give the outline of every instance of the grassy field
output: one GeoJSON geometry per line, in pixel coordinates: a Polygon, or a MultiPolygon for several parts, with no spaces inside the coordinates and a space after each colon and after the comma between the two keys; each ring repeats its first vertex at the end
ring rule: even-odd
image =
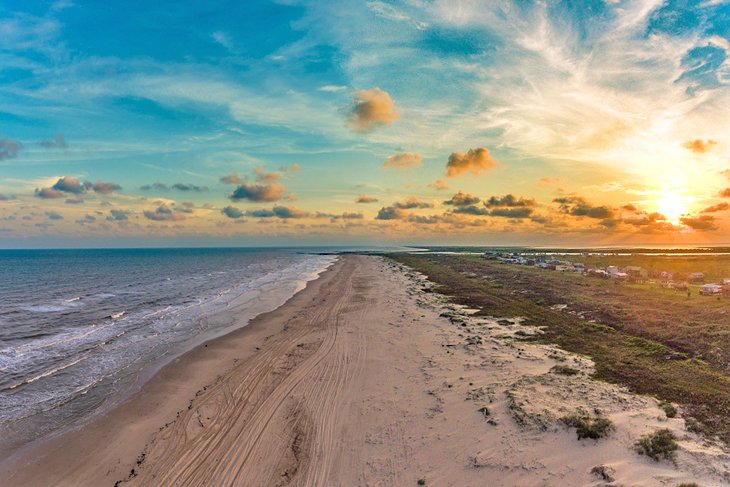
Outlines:
{"type": "Polygon", "coordinates": [[[482,315],[498,317],[525,316],[530,324],[544,327],[545,332],[537,340],[558,344],[567,350],[589,356],[596,362],[596,378],[629,386],[632,390],[681,404],[698,423],[697,428],[717,435],[730,445],[730,317],[727,313],[730,300],[694,295],[690,298],[683,294],[646,285],[632,285],[524,266],[502,264],[475,256],[422,254],[392,254],[390,257],[425,274],[457,303],[480,309],[482,315]],[[567,305],[565,309],[550,308],[556,304],[567,305]]]}

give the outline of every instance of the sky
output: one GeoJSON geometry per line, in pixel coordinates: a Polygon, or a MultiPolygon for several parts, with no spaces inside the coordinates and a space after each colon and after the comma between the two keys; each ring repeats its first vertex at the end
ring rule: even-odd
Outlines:
{"type": "Polygon", "coordinates": [[[0,1],[0,247],[247,245],[534,245],[538,246],[717,245],[730,243],[730,1],[722,0],[469,1],[465,0],[210,1],[0,1]]]}

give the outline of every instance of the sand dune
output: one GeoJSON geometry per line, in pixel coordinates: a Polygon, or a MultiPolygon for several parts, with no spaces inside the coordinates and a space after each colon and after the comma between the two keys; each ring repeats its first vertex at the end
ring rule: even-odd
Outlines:
{"type": "Polygon", "coordinates": [[[3,485],[136,485],[346,486],[361,485],[432,485],[481,486],[673,485],[693,481],[703,486],[729,485],[730,457],[721,447],[686,431],[681,418],[667,419],[655,400],[588,378],[592,365],[586,358],[574,357],[554,347],[524,344],[514,338],[536,330],[521,326],[519,318],[499,321],[469,316],[469,311],[450,307],[443,297],[421,290],[429,285],[419,276],[381,258],[348,255],[279,310],[260,317],[247,328],[194,350],[163,370],[128,402],[97,422],[23,453],[2,466],[3,485]],[[675,462],[657,462],[633,452],[635,439],[660,427],[674,430],[681,445],[675,462]],[[580,408],[607,416],[616,427],[606,438],[577,440],[576,432],[559,420],[580,408]],[[568,364],[581,373],[569,377],[551,371],[553,365],[568,364]],[[590,471],[599,465],[606,478],[590,471]]]}

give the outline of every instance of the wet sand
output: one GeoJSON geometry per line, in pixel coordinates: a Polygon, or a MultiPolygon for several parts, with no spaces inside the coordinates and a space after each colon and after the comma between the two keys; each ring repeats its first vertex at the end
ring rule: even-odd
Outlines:
{"type": "Polygon", "coordinates": [[[666,419],[656,401],[589,378],[591,362],[551,347],[521,343],[516,337],[535,331],[521,326],[518,316],[509,322],[470,317],[466,310],[449,309],[450,320],[441,316],[448,304],[443,297],[423,290],[429,285],[420,276],[378,257],[346,256],[276,311],[263,315],[242,329],[198,347],[165,367],[129,400],[100,419],[26,451],[0,466],[1,485],[181,485],[280,485],[416,485],[420,479],[427,485],[605,485],[609,480],[590,472],[600,464],[617,485],[672,485],[693,480],[703,486],[722,485],[730,478],[730,458],[721,447],[686,431],[681,418],[666,419]],[[615,431],[601,440],[579,440],[558,418],[580,407],[593,411],[599,409],[615,423],[615,431]],[[660,427],[673,429],[681,444],[675,463],[657,462],[635,453],[631,447],[639,436],[660,427]],[[551,373],[552,366],[567,363],[582,372],[574,377],[551,373]]]}

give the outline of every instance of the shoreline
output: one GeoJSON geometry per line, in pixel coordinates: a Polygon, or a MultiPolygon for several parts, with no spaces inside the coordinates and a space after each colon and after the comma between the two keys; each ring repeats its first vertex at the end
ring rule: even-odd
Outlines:
{"type": "MultiPolygon", "coordinates": [[[[146,434],[150,435],[156,430],[155,424],[163,425],[170,422],[176,409],[183,409],[194,395],[212,382],[231,365],[222,364],[224,370],[207,370],[196,373],[193,386],[174,380],[181,371],[171,369],[192,368],[196,362],[206,364],[211,360],[209,351],[220,350],[231,353],[229,341],[237,342],[249,340],[265,341],[265,332],[276,333],[274,320],[268,319],[309,289],[316,288],[319,282],[334,271],[340,259],[336,259],[330,264],[315,273],[313,278],[304,282],[302,287],[277,307],[269,311],[259,314],[243,323],[234,324],[221,334],[205,339],[166,359],[140,374],[123,395],[111,404],[70,425],[63,426],[49,435],[30,442],[0,460],[0,477],[11,481],[16,471],[29,470],[30,465],[41,463],[40,459],[53,455],[65,448],[65,441],[70,439],[72,443],[81,443],[75,436],[87,434],[111,434],[112,425],[104,425],[110,418],[113,425],[120,425],[117,416],[124,416],[127,410],[143,411],[145,403],[162,404],[161,398],[153,401],[152,397],[163,395],[157,389],[167,381],[171,383],[167,393],[173,393],[175,406],[167,405],[164,410],[144,419],[146,434]]],[[[112,471],[119,471],[119,479],[125,477],[136,464],[138,454],[145,445],[136,440],[140,451],[133,452],[131,446],[119,457],[119,466],[112,471]],[[130,468],[125,470],[120,465],[125,465],[130,468]]],[[[228,317],[235,321],[236,307],[216,313],[219,318],[228,317]]],[[[254,347],[242,347],[249,354],[258,349],[254,347]]]]}

